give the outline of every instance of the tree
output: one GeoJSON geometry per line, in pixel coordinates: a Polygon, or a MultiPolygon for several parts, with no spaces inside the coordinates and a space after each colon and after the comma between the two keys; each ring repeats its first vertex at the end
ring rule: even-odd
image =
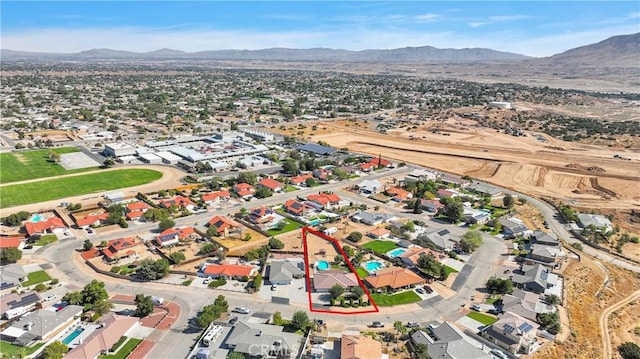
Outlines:
{"type": "Polygon", "coordinates": [[[100,301],[108,299],[108,293],[105,288],[105,283],[94,279],[83,288],[82,293],[82,298],[83,304],[94,304],[100,301]]]}
{"type": "Polygon", "coordinates": [[[415,214],[419,214],[423,213],[422,204],[420,199],[416,199],[413,203],[413,213],[415,214]]]}
{"type": "Polygon", "coordinates": [[[214,225],[209,225],[206,232],[207,236],[212,237],[219,237],[220,235],[220,233],[218,231],[218,227],[214,225]]]}
{"type": "Polygon", "coordinates": [[[445,197],[441,199],[444,205],[444,215],[448,217],[452,222],[460,222],[463,218],[464,209],[462,203],[454,198],[445,197]]]}
{"type": "Polygon", "coordinates": [[[183,252],[174,252],[170,254],[169,257],[173,263],[178,264],[186,259],[186,258],[183,252]]]}
{"type": "Polygon", "coordinates": [[[345,253],[345,254],[348,258],[352,258],[355,254],[355,252],[354,248],[349,246],[344,246],[343,249],[345,253]]]}
{"type": "Polygon", "coordinates": [[[282,323],[282,317],[281,312],[277,311],[275,312],[274,312],[272,317],[272,321],[274,325],[281,325],[282,323]]]}
{"type": "Polygon", "coordinates": [[[262,276],[259,272],[254,278],[253,282],[252,283],[252,288],[254,288],[256,292],[258,291],[262,283],[262,276]]]}
{"type": "Polygon", "coordinates": [[[365,293],[364,289],[362,287],[358,286],[355,286],[357,287],[353,287],[350,291],[357,299],[361,298],[365,293]]]}
{"type": "Polygon", "coordinates": [[[413,355],[414,354],[416,359],[428,359],[428,349],[427,345],[422,343],[415,344],[414,351],[413,355]]]}
{"type": "Polygon", "coordinates": [[[113,158],[109,157],[104,160],[103,165],[106,169],[107,168],[111,167],[115,165],[115,162],[113,158]]]}
{"type": "Polygon", "coordinates": [[[473,252],[483,244],[482,234],[476,230],[468,230],[462,237],[460,243],[461,248],[464,252],[469,253],[473,252]]]}
{"type": "Polygon", "coordinates": [[[282,163],[282,167],[284,172],[290,175],[297,175],[299,172],[298,166],[296,162],[295,161],[287,160],[282,163]]]}
{"type": "Polygon", "coordinates": [[[175,226],[176,224],[174,220],[170,218],[165,218],[161,220],[160,219],[159,227],[160,231],[164,231],[175,226]]]}
{"type": "Polygon", "coordinates": [[[91,305],[91,309],[98,315],[102,315],[106,313],[115,306],[114,305],[114,304],[107,300],[100,300],[98,301],[97,301],[91,305]]]}
{"type": "Polygon", "coordinates": [[[330,288],[329,293],[332,299],[336,299],[340,297],[344,294],[345,290],[345,288],[339,284],[335,284],[330,288]]]}
{"type": "Polygon", "coordinates": [[[149,258],[146,258],[141,261],[141,263],[136,272],[142,279],[149,280],[154,280],[159,279],[164,277],[168,274],[169,270],[169,263],[166,259],[162,258],[155,261],[149,258]]]}
{"type": "Polygon", "coordinates": [[[557,312],[548,312],[546,313],[538,313],[536,317],[538,323],[540,323],[541,328],[554,335],[559,333],[561,327],[559,317],[557,312]]]}
{"type": "Polygon", "coordinates": [[[313,178],[307,178],[305,181],[305,185],[308,187],[312,187],[316,185],[317,183],[317,181],[313,178]]]}
{"type": "Polygon", "coordinates": [[[309,325],[310,323],[309,318],[306,312],[304,311],[296,311],[293,315],[291,322],[291,325],[297,330],[302,330],[306,329],[309,325]]]}
{"type": "Polygon", "coordinates": [[[87,251],[93,248],[93,243],[88,239],[86,239],[83,243],[83,248],[86,252],[87,251]]]}
{"type": "Polygon", "coordinates": [[[353,231],[349,234],[346,239],[353,242],[357,242],[361,240],[363,236],[362,233],[353,231]]]}
{"type": "Polygon", "coordinates": [[[274,237],[272,237],[269,239],[268,246],[272,249],[283,249],[284,247],[284,243],[278,239],[274,237]]]}
{"type": "Polygon", "coordinates": [[[136,305],[135,316],[140,317],[145,317],[152,313],[154,309],[154,304],[151,296],[147,296],[142,294],[136,294],[135,301],[136,305]]]}
{"type": "Polygon", "coordinates": [[[508,208],[512,208],[514,204],[514,199],[511,195],[507,194],[503,197],[503,203],[504,207],[508,208]]]}
{"type": "Polygon", "coordinates": [[[211,242],[204,242],[201,246],[199,251],[198,252],[199,255],[206,255],[214,253],[218,248],[219,247],[215,244],[211,242]]]}
{"type": "Polygon", "coordinates": [[[560,304],[560,299],[557,295],[553,294],[549,294],[545,296],[544,300],[549,304],[554,306],[560,304]]]}
{"type": "Polygon", "coordinates": [[[60,359],[67,353],[69,349],[66,345],[59,341],[55,341],[52,343],[43,350],[43,357],[46,359],[60,359]]]}
{"type": "Polygon", "coordinates": [[[640,346],[632,342],[626,342],[618,346],[618,351],[620,355],[623,359],[640,359],[640,346]]]}
{"type": "Polygon", "coordinates": [[[257,184],[257,176],[254,172],[246,171],[248,172],[243,172],[239,174],[237,178],[239,184],[240,183],[247,183],[253,185],[257,184]]]}
{"type": "Polygon", "coordinates": [[[273,191],[270,189],[265,187],[261,187],[257,189],[254,195],[257,198],[265,198],[270,197],[273,195],[273,191]]]}
{"type": "Polygon", "coordinates": [[[513,283],[511,279],[491,278],[487,281],[486,286],[490,293],[508,294],[513,292],[513,283]]]}
{"type": "Polygon", "coordinates": [[[50,159],[55,163],[57,164],[60,160],[61,159],[61,155],[58,153],[52,150],[51,150],[49,154],[50,159]]]}
{"type": "Polygon", "coordinates": [[[63,296],[61,300],[68,303],[72,305],[82,305],[83,303],[83,296],[81,292],[80,291],[76,291],[74,292],[68,292],[63,296]]]}
{"type": "Polygon", "coordinates": [[[0,251],[0,264],[3,265],[13,263],[15,263],[22,258],[22,252],[17,248],[5,248],[0,251]]]}
{"type": "Polygon", "coordinates": [[[424,273],[434,278],[438,278],[443,279],[443,273],[446,273],[445,266],[438,261],[432,253],[427,254],[429,255],[423,255],[418,258],[417,265],[424,273]]]}
{"type": "Polygon", "coordinates": [[[398,321],[394,321],[393,325],[395,330],[397,331],[397,335],[400,335],[405,333],[406,332],[406,328],[403,323],[402,321],[396,320],[398,321]]]}

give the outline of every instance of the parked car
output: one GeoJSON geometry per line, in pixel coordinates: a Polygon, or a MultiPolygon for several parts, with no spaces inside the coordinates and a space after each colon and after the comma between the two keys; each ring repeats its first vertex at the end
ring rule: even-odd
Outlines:
{"type": "Polygon", "coordinates": [[[482,310],[480,306],[476,304],[473,304],[470,308],[473,310],[480,312],[482,310]]]}
{"type": "Polygon", "coordinates": [[[239,317],[235,316],[233,317],[229,320],[229,324],[230,324],[234,325],[238,320],[238,318],[239,317]]]}
{"type": "Polygon", "coordinates": [[[273,291],[277,290],[277,286],[276,284],[272,284],[271,286],[271,290],[273,291]]]}
{"type": "Polygon", "coordinates": [[[433,289],[428,285],[424,285],[423,289],[424,289],[426,293],[430,294],[433,293],[433,289]]]}
{"type": "Polygon", "coordinates": [[[509,359],[509,358],[505,353],[500,350],[496,349],[493,349],[489,352],[495,357],[496,357],[500,359],[509,359]]]}
{"type": "Polygon", "coordinates": [[[382,328],[386,325],[383,322],[375,321],[370,325],[370,327],[375,328],[382,328]]]}
{"type": "Polygon", "coordinates": [[[425,294],[425,292],[423,288],[419,287],[418,286],[415,290],[416,292],[421,294],[425,294]]]}
{"type": "Polygon", "coordinates": [[[406,324],[406,327],[410,328],[419,327],[419,323],[412,321],[411,321],[406,324]]]}
{"type": "Polygon", "coordinates": [[[49,295],[42,300],[45,301],[50,301],[58,297],[56,296],[58,295],[53,294],[51,295],[49,295]]]}
{"type": "Polygon", "coordinates": [[[232,311],[241,314],[249,314],[249,309],[242,307],[237,307],[232,311]]]}
{"type": "Polygon", "coordinates": [[[204,278],[203,284],[206,285],[210,283],[211,282],[211,278],[206,278],[205,280],[204,278]]]}

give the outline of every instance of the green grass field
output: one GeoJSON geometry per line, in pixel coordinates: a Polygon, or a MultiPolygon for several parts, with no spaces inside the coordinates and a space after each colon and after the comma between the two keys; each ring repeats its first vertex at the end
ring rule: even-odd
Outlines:
{"type": "Polygon", "coordinates": [[[388,241],[374,240],[363,245],[362,248],[372,249],[371,250],[377,253],[383,254],[397,247],[396,243],[392,241],[388,241]]]}
{"type": "Polygon", "coordinates": [[[0,352],[4,357],[5,355],[9,358],[18,357],[23,357],[29,355],[33,353],[41,347],[45,343],[39,343],[31,347],[24,347],[12,344],[4,341],[0,341],[0,352]],[[24,356],[19,356],[19,354],[24,354],[24,356]]]}
{"type": "Polygon", "coordinates": [[[303,225],[292,220],[288,219],[284,219],[281,221],[285,221],[287,223],[283,228],[279,230],[275,229],[270,229],[267,231],[269,235],[274,236],[292,231],[302,227],[303,225]]]}
{"type": "MultiPolygon", "coordinates": [[[[49,161],[49,149],[39,150],[15,153],[6,153],[0,154],[0,163],[2,163],[0,171],[0,183],[8,183],[25,180],[50,177],[67,174],[84,172],[97,169],[97,167],[86,168],[73,170],[66,170],[60,165],[49,161]]],[[[79,149],[72,147],[50,149],[53,151],[60,154],[79,152],[79,149]]]]}
{"type": "Polygon", "coordinates": [[[445,265],[445,270],[447,273],[447,275],[452,273],[456,273],[459,271],[451,267],[445,265]]]}
{"type": "Polygon", "coordinates": [[[397,305],[408,304],[417,302],[421,300],[420,296],[413,291],[407,291],[396,294],[389,295],[374,293],[371,294],[371,296],[376,305],[382,307],[393,306],[397,305]]]}
{"type": "Polygon", "coordinates": [[[45,235],[41,235],[39,239],[33,244],[36,246],[44,246],[54,242],[58,240],[57,236],[54,234],[49,234],[45,235]]]}
{"type": "Polygon", "coordinates": [[[490,325],[496,322],[498,319],[494,317],[480,313],[476,312],[471,312],[466,316],[477,321],[485,325],[490,325]]]}
{"type": "Polygon", "coordinates": [[[107,171],[98,173],[46,180],[21,184],[0,187],[0,208],[4,208],[14,206],[41,202],[97,192],[102,192],[144,184],[160,179],[163,175],[158,171],[143,169],[123,169],[121,170],[107,171]]]}
{"type": "Polygon", "coordinates": [[[369,276],[369,274],[364,268],[360,267],[358,267],[357,269],[356,267],[356,272],[359,278],[363,278],[369,276]]]}
{"type": "Polygon", "coordinates": [[[98,357],[101,359],[124,359],[143,341],[140,339],[130,338],[116,353],[109,355],[102,355],[98,357]]]}
{"type": "Polygon", "coordinates": [[[28,280],[24,282],[20,283],[22,287],[27,287],[31,285],[42,283],[53,279],[43,270],[40,271],[32,272],[28,274],[28,280]]]}

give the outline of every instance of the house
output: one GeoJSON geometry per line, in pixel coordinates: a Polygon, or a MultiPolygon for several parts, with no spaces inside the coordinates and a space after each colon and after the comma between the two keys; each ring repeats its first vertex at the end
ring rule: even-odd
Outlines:
{"type": "Polygon", "coordinates": [[[441,203],[439,199],[430,200],[424,199],[420,199],[421,203],[421,207],[428,212],[432,213],[436,213],[441,209],[445,208],[444,204],[441,203]]]}
{"type": "Polygon", "coordinates": [[[491,325],[484,328],[480,333],[482,337],[510,352],[514,354],[521,352],[528,354],[532,353],[537,347],[536,333],[539,326],[536,323],[514,313],[505,312],[499,320],[491,325]]]}
{"type": "Polygon", "coordinates": [[[258,185],[264,188],[267,188],[274,192],[278,192],[282,191],[285,187],[285,185],[280,182],[275,180],[271,178],[265,178],[260,181],[258,185]]]}
{"type": "Polygon", "coordinates": [[[355,186],[360,191],[360,193],[367,194],[375,194],[379,192],[383,189],[383,185],[380,181],[376,180],[364,180],[355,186]]]}
{"type": "Polygon", "coordinates": [[[605,231],[603,232],[608,232],[613,230],[611,221],[607,217],[600,215],[589,214],[581,213],[577,213],[578,220],[578,224],[583,228],[594,227],[598,230],[605,231]]]}
{"type": "Polygon", "coordinates": [[[500,312],[510,312],[521,316],[532,321],[537,321],[537,315],[541,313],[555,312],[555,308],[551,305],[547,304],[541,300],[540,295],[533,293],[524,291],[517,288],[513,290],[512,294],[507,294],[503,296],[501,304],[498,308],[500,312]]]}
{"type": "Polygon", "coordinates": [[[438,325],[429,325],[429,334],[421,330],[416,331],[411,335],[410,339],[414,347],[419,344],[423,344],[427,346],[427,358],[434,358],[459,359],[492,359],[493,357],[487,353],[481,350],[482,344],[471,338],[465,334],[454,325],[448,322],[445,322],[438,325]]]}
{"type": "Polygon", "coordinates": [[[336,152],[336,150],[330,147],[322,146],[318,144],[312,143],[307,143],[305,144],[297,147],[296,150],[319,155],[330,155],[336,152]]]}
{"type": "Polygon", "coordinates": [[[320,181],[324,182],[329,180],[330,179],[332,175],[332,171],[328,169],[322,168],[318,168],[313,171],[313,177],[314,177],[320,181]]]}
{"type": "Polygon", "coordinates": [[[393,291],[404,288],[410,288],[417,285],[426,283],[426,280],[409,269],[397,267],[388,267],[376,271],[375,274],[365,277],[364,281],[374,289],[386,288],[393,291]]]}
{"type": "Polygon", "coordinates": [[[527,256],[527,258],[555,266],[556,265],[560,265],[562,261],[565,257],[565,254],[559,246],[551,246],[539,244],[531,244],[531,250],[527,256]]]}
{"type": "Polygon", "coordinates": [[[438,178],[438,174],[432,171],[424,169],[415,169],[411,172],[405,176],[404,181],[405,183],[409,183],[421,181],[427,181],[429,180],[434,181],[438,178]]]}
{"type": "Polygon", "coordinates": [[[252,209],[248,216],[249,221],[255,224],[264,224],[272,221],[276,218],[273,211],[270,207],[262,206],[260,207],[256,207],[252,209]]]}
{"type": "Polygon", "coordinates": [[[29,346],[36,341],[43,340],[48,340],[60,331],[72,325],[79,323],[83,310],[83,306],[73,305],[67,305],[61,310],[55,311],[44,309],[40,309],[25,315],[19,320],[14,322],[0,333],[0,339],[20,346],[29,346]]]}
{"type": "Polygon", "coordinates": [[[530,230],[524,223],[523,221],[515,217],[511,217],[509,218],[500,218],[499,221],[502,227],[502,232],[508,235],[518,236],[522,235],[526,235],[530,230]]]}
{"type": "Polygon", "coordinates": [[[286,285],[290,284],[295,279],[303,278],[305,273],[304,270],[304,261],[296,261],[282,260],[280,261],[272,261],[268,267],[266,275],[267,279],[271,284],[286,285]]]}
{"type": "Polygon", "coordinates": [[[559,241],[557,236],[553,233],[548,233],[540,231],[536,231],[529,236],[530,242],[532,244],[536,244],[550,246],[559,246],[559,241]]]}
{"type": "Polygon", "coordinates": [[[215,226],[217,234],[221,236],[227,237],[231,234],[240,234],[242,231],[242,227],[237,223],[223,216],[215,216],[207,222],[207,227],[215,226]]]}
{"type": "Polygon", "coordinates": [[[212,278],[236,278],[249,277],[253,275],[256,270],[254,266],[245,265],[227,264],[208,264],[202,268],[202,276],[212,278]]]}
{"type": "Polygon", "coordinates": [[[174,205],[181,209],[186,209],[191,210],[195,207],[195,203],[189,198],[184,196],[176,196],[175,198],[163,201],[160,204],[161,207],[168,209],[173,205],[174,205]]]}
{"type": "Polygon", "coordinates": [[[290,179],[290,183],[293,185],[298,186],[306,186],[306,180],[308,179],[312,179],[314,178],[312,174],[303,174],[305,175],[301,175],[293,177],[290,179]]]}
{"type": "Polygon", "coordinates": [[[348,289],[359,286],[359,283],[355,274],[351,272],[347,273],[340,271],[334,271],[329,270],[320,272],[314,274],[313,279],[313,285],[314,291],[319,292],[328,292],[332,286],[337,284],[348,290],[348,289]]]}
{"type": "Polygon", "coordinates": [[[13,248],[23,249],[24,245],[24,237],[13,236],[9,236],[5,237],[4,236],[0,236],[0,249],[13,248]]]}
{"type": "Polygon", "coordinates": [[[245,183],[238,183],[233,186],[233,190],[239,197],[244,199],[246,200],[252,198],[255,193],[255,189],[252,185],[245,183]]]}
{"type": "Polygon", "coordinates": [[[267,358],[290,359],[296,358],[304,346],[303,342],[304,340],[303,336],[298,334],[283,332],[284,327],[269,324],[255,323],[243,320],[236,323],[226,337],[221,347],[226,350],[243,354],[247,358],[267,358]]]}
{"type": "Polygon", "coordinates": [[[156,237],[156,241],[159,245],[163,247],[173,245],[186,240],[199,237],[199,236],[195,231],[194,227],[185,227],[180,229],[176,228],[170,228],[162,232],[156,237]]]}
{"type": "Polygon", "coordinates": [[[94,214],[92,213],[87,215],[83,217],[78,217],[74,216],[76,221],[76,225],[80,228],[86,228],[90,226],[98,226],[106,223],[108,218],[110,214],[107,212],[98,213],[94,214]]]}
{"type": "Polygon", "coordinates": [[[126,219],[131,220],[136,219],[142,217],[148,210],[153,207],[142,201],[137,201],[129,203],[125,206],[126,212],[126,219]]]}
{"type": "Polygon", "coordinates": [[[436,193],[436,197],[441,198],[452,198],[457,196],[458,195],[457,192],[451,190],[443,189],[439,189],[436,193]]]}
{"type": "Polygon", "coordinates": [[[439,181],[445,184],[463,188],[469,185],[470,181],[464,179],[459,176],[452,175],[448,174],[444,174],[438,178],[438,182],[439,181]]]}
{"type": "Polygon", "coordinates": [[[201,199],[204,202],[208,205],[210,205],[218,203],[222,201],[225,201],[230,199],[230,195],[229,191],[225,190],[221,190],[202,195],[201,199]]]}
{"type": "Polygon", "coordinates": [[[364,335],[353,335],[343,334],[340,343],[340,358],[347,358],[352,359],[356,358],[363,359],[378,359],[387,358],[389,355],[382,355],[382,343],[364,335]]]}
{"type": "Polygon", "coordinates": [[[368,163],[362,163],[357,166],[360,171],[365,172],[371,172],[377,168],[378,167],[374,164],[370,162],[366,162],[368,163]]]}
{"type": "Polygon", "coordinates": [[[102,253],[105,257],[107,261],[112,261],[137,254],[135,250],[131,249],[139,245],[132,236],[126,238],[122,238],[110,240],[106,248],[102,249],[102,253]]]}
{"type": "Polygon", "coordinates": [[[342,200],[339,196],[333,193],[323,193],[308,195],[307,200],[315,203],[326,209],[339,208],[341,205],[342,200]]]}
{"type": "Polygon", "coordinates": [[[389,222],[398,218],[393,215],[385,213],[371,212],[360,212],[351,216],[351,219],[354,221],[366,224],[370,226],[378,225],[380,224],[389,222]]]}
{"type": "Polygon", "coordinates": [[[475,181],[466,188],[481,195],[488,196],[492,198],[499,198],[503,194],[502,190],[498,187],[484,183],[475,181]]]}
{"type": "Polygon", "coordinates": [[[488,222],[491,218],[491,214],[489,211],[477,209],[465,206],[463,209],[463,219],[465,223],[473,225],[474,224],[484,224],[488,222]]]}
{"type": "Polygon", "coordinates": [[[80,344],[67,353],[64,357],[71,359],[93,359],[98,357],[102,353],[109,350],[112,346],[116,344],[121,337],[126,336],[141,325],[138,322],[138,318],[110,313],[101,323],[101,326],[88,336],[81,341],[80,344]]]}
{"type": "Polygon", "coordinates": [[[388,160],[387,160],[380,157],[376,158],[372,158],[369,162],[370,163],[377,167],[379,167],[392,168],[393,166],[392,162],[388,160]]]}
{"type": "Polygon", "coordinates": [[[447,251],[453,250],[458,247],[461,238],[451,233],[446,229],[437,229],[432,231],[420,234],[417,238],[428,245],[440,250],[447,251]]]}
{"type": "Polygon", "coordinates": [[[303,216],[309,211],[313,208],[295,199],[289,199],[291,200],[287,200],[283,205],[283,208],[289,213],[296,216],[303,216]]]}
{"type": "Polygon", "coordinates": [[[28,279],[27,273],[25,271],[22,265],[16,263],[7,265],[1,267],[0,286],[0,291],[4,292],[20,285],[24,281],[28,279]]]}
{"type": "Polygon", "coordinates": [[[40,302],[42,299],[38,293],[34,291],[30,291],[23,294],[11,293],[0,297],[0,314],[3,319],[11,319],[24,314],[36,308],[36,303],[40,302]]]}
{"type": "Polygon", "coordinates": [[[30,237],[36,235],[50,233],[67,228],[61,218],[52,216],[44,220],[36,222],[27,221],[24,226],[27,234],[30,237]]]}
{"type": "Polygon", "coordinates": [[[401,262],[408,267],[417,266],[418,259],[422,256],[425,256],[430,254],[434,256],[439,261],[449,256],[447,256],[441,253],[428,248],[424,248],[417,246],[415,246],[397,256],[403,261],[401,262]]]}
{"type": "Polygon", "coordinates": [[[551,273],[550,269],[541,264],[530,265],[524,264],[521,269],[521,270],[513,272],[512,280],[516,287],[524,290],[540,294],[555,286],[558,282],[558,275],[551,273]]]}
{"type": "Polygon", "coordinates": [[[399,187],[393,187],[391,188],[386,190],[387,195],[392,197],[392,201],[393,200],[397,202],[402,202],[407,200],[413,198],[413,194],[410,192],[399,187]]]}
{"type": "Polygon", "coordinates": [[[375,239],[381,239],[389,237],[391,233],[390,231],[386,229],[381,227],[378,227],[368,232],[367,233],[368,236],[375,239]]]}

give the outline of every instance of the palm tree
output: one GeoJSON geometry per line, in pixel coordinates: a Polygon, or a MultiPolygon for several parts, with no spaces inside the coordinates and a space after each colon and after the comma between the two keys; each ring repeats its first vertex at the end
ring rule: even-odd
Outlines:
{"type": "Polygon", "coordinates": [[[393,325],[397,332],[397,335],[395,339],[395,340],[397,344],[398,339],[397,337],[401,335],[399,334],[404,334],[406,331],[406,329],[402,321],[394,321],[393,325]]]}

